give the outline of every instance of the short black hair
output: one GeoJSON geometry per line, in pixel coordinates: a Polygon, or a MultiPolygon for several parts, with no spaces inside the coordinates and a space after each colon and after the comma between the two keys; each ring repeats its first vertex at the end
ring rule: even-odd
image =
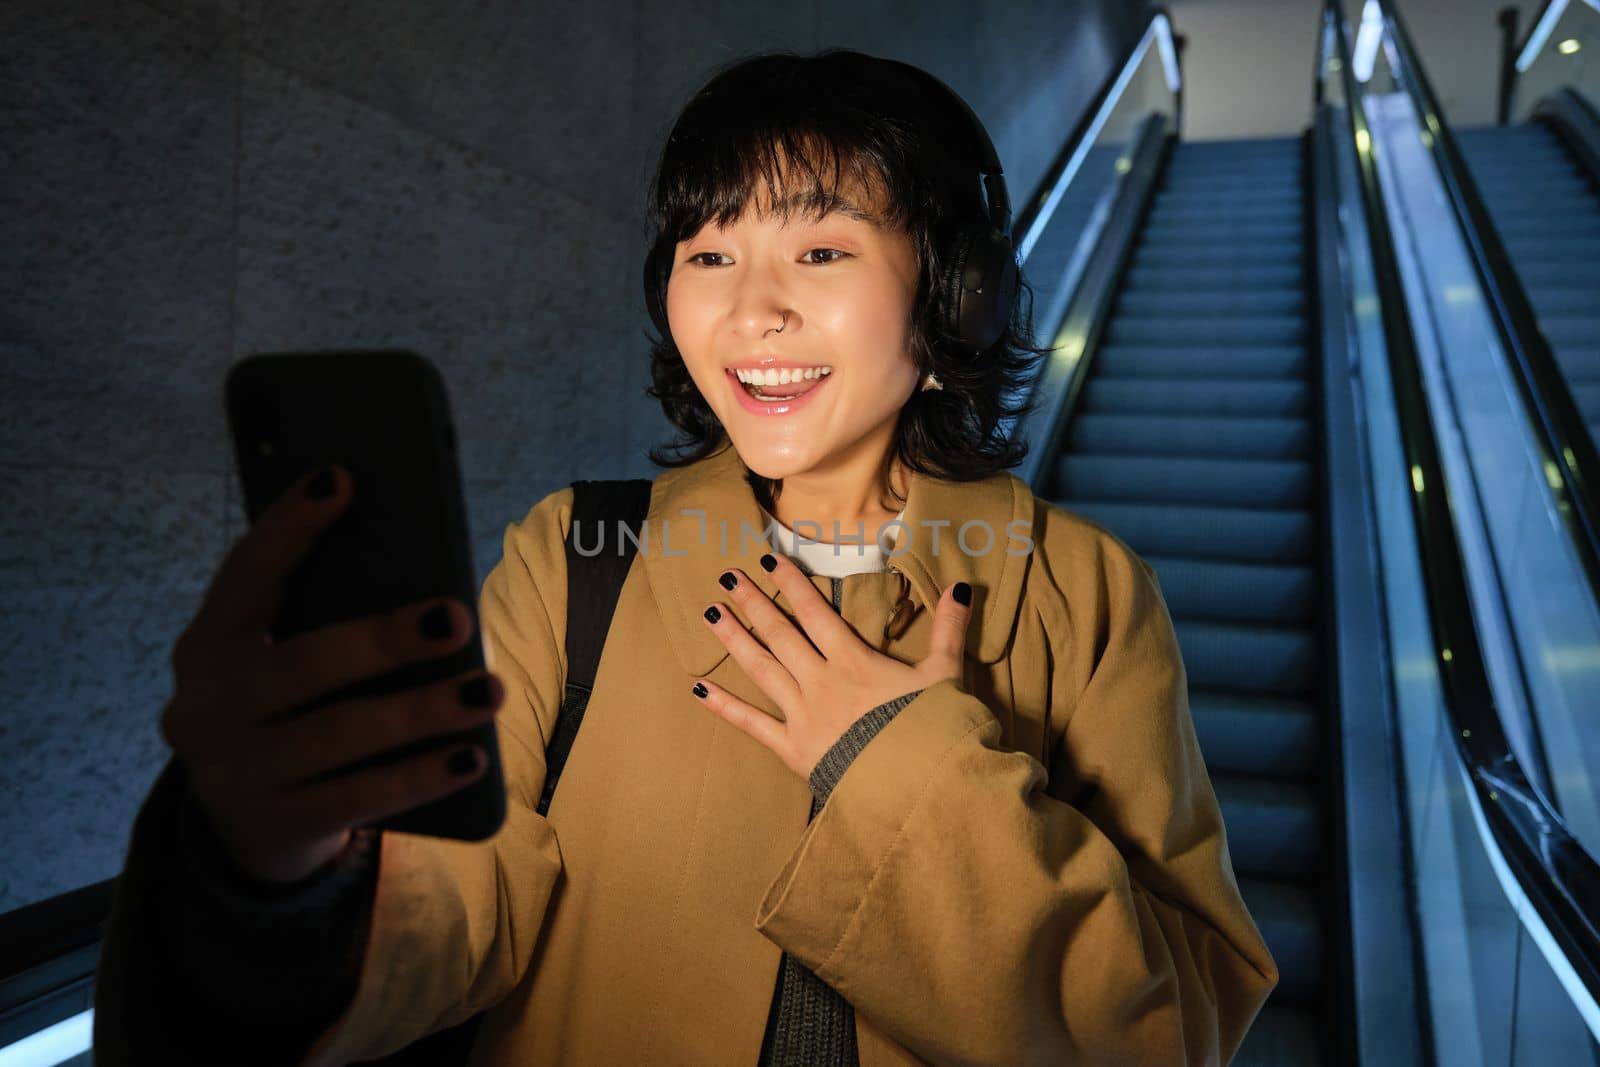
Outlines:
{"type": "MultiPolygon", "coordinates": [[[[1017,296],[1002,337],[974,358],[966,355],[943,330],[944,309],[933,306],[944,251],[961,224],[988,219],[969,120],[949,102],[892,65],[856,51],[835,48],[805,56],[787,51],[756,54],[722,66],[683,108],[663,149],[649,192],[647,210],[655,230],[652,247],[671,264],[676,246],[713,220],[722,227],[738,219],[761,182],[784,220],[790,215],[777,190],[784,162],[789,167],[797,204],[819,217],[837,205],[844,174],[878,195],[886,224],[910,234],[919,262],[919,282],[910,325],[912,355],[921,376],[934,372],[943,390],[917,391],[902,408],[892,449],[911,470],[954,481],[978,480],[1022,462],[1027,444],[1006,436],[1001,422],[1030,412],[1036,402],[1020,397],[1047,348],[1037,347],[1032,328],[1033,289],[1019,268],[1017,296]]],[[[720,451],[726,432],[696,387],[670,334],[651,340],[652,397],[659,400],[679,438],[648,455],[660,467],[682,467],[720,451]]],[[[757,476],[755,489],[771,501],[774,487],[757,476]]]]}

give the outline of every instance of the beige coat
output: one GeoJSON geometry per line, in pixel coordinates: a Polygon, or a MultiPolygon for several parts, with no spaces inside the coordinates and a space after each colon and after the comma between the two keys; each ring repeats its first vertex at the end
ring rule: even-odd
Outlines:
{"type": "MultiPolygon", "coordinates": [[[[699,618],[707,603],[728,601],[715,578],[735,565],[794,616],[759,560],[764,520],[734,449],[656,478],[644,547],[624,586],[587,714],[547,820],[534,813],[545,772],[543,753],[564,691],[565,557],[573,490],[554,491],[505,531],[504,554],[481,590],[481,623],[490,666],[508,685],[498,725],[510,814],[497,836],[475,844],[386,832],[369,946],[356,997],[303,1062],[323,1066],[379,1056],[486,1009],[472,1064],[755,1066],[782,951],[791,953],[854,1004],[862,1067],[908,1064],[1210,1064],[1227,1062],[1277,980],[1277,969],[1242,901],[1187,705],[1185,678],[1171,623],[1152,572],[1112,535],[1035,496],[1009,472],[965,485],[912,475],[902,547],[886,571],[844,577],[840,613],[870,646],[909,663],[924,656],[940,591],[963,579],[975,588],[965,681],[930,686],[869,742],[809,826],[809,787],[765,748],[712,714],[689,690],[701,676],[782,717],[699,618]],[[885,623],[905,597],[910,626],[888,638],[885,623]]],[[[834,580],[812,577],[824,597],[834,580]]]]}

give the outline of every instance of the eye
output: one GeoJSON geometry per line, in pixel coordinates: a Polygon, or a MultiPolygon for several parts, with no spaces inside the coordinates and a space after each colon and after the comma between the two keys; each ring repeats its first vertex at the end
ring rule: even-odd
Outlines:
{"type": "Polygon", "coordinates": [[[689,257],[685,262],[702,266],[714,266],[718,264],[700,263],[701,257],[712,256],[720,256],[720,253],[710,252],[702,252],[689,257]]]}
{"type": "Polygon", "coordinates": [[[843,258],[847,258],[848,254],[836,249],[818,248],[807,251],[807,255],[816,252],[831,253],[835,258],[824,260],[815,265],[825,265],[829,263],[837,262],[843,258]]]}

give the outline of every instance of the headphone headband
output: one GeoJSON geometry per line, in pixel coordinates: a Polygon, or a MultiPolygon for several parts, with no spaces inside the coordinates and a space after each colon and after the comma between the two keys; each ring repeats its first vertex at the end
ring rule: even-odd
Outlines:
{"type": "Polygon", "coordinates": [[[1003,176],[1003,169],[996,149],[986,129],[970,105],[946,83],[922,68],[897,60],[878,57],[879,62],[890,64],[936,91],[954,105],[957,111],[965,116],[973,137],[986,195],[990,222],[1000,234],[1010,237],[1011,214],[1008,193],[1003,176]]]}

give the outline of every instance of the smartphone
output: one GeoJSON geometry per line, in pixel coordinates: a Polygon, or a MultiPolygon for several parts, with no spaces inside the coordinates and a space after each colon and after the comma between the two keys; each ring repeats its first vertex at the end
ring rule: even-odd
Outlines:
{"type": "MultiPolygon", "coordinates": [[[[325,693],[292,714],[311,714],[334,702],[398,692],[485,667],[479,627],[477,590],[454,432],[445,384],[432,363],[416,353],[398,350],[255,353],[236,362],[226,376],[225,401],[247,517],[250,524],[298,478],[331,462],[342,465],[353,480],[353,496],[344,513],[324,531],[286,582],[281,610],[269,630],[273,643],[337,622],[368,616],[434,597],[449,596],[467,605],[473,619],[472,641],[454,653],[407,666],[325,693]]],[[[470,785],[439,799],[370,824],[377,828],[473,841],[493,835],[505,819],[506,801],[496,730],[493,722],[401,746],[329,772],[331,777],[470,742],[487,753],[487,770],[470,785]]]]}

